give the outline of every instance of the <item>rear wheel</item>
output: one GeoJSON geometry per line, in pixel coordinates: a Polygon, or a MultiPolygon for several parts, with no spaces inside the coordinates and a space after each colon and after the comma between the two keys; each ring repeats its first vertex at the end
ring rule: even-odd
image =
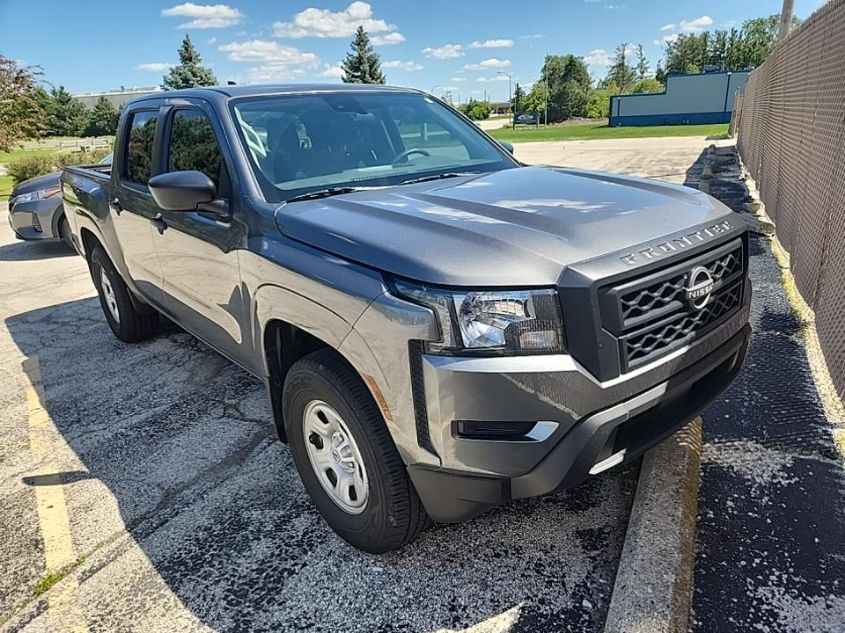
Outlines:
{"type": "Polygon", "coordinates": [[[145,312],[139,311],[132,302],[129,290],[103,249],[98,246],[93,251],[91,258],[91,273],[105,317],[115,336],[124,342],[138,342],[149,338],[155,334],[158,329],[159,314],[153,311],[145,312]]]}
{"type": "Polygon", "coordinates": [[[298,361],[288,372],[283,391],[283,407],[286,433],[299,474],[316,507],[332,529],[353,546],[371,553],[381,553],[397,549],[415,539],[429,521],[375,402],[357,374],[333,350],[319,350],[298,361]]]}
{"type": "Polygon", "coordinates": [[[69,248],[74,249],[74,246],[68,222],[65,216],[63,214],[59,221],[58,226],[58,236],[69,248]]]}

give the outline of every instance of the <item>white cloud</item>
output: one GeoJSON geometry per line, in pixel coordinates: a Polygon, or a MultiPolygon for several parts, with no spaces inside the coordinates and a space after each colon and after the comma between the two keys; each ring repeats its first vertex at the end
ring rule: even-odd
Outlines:
{"type": "Polygon", "coordinates": [[[339,63],[338,65],[326,65],[323,70],[320,74],[320,76],[330,78],[340,79],[343,75],[343,70],[339,63]]]}
{"type": "Polygon", "coordinates": [[[677,40],[679,36],[680,35],[676,33],[674,34],[667,35],[663,37],[663,42],[667,43],[671,43],[677,40]]]}
{"type": "Polygon", "coordinates": [[[455,76],[457,77],[452,77],[451,76],[450,81],[459,83],[461,82],[465,82],[467,78],[463,77],[455,76]]]}
{"type": "Polygon", "coordinates": [[[241,12],[225,4],[209,5],[200,5],[188,2],[161,10],[162,17],[176,17],[193,18],[187,22],[180,24],[178,28],[183,29],[226,28],[239,23],[244,16],[241,12]]]}
{"type": "Polygon", "coordinates": [[[707,27],[713,24],[713,19],[710,17],[705,15],[690,21],[682,20],[680,23],[680,30],[686,33],[695,33],[702,32],[707,27]]]}
{"type": "Polygon", "coordinates": [[[151,62],[147,63],[138,64],[135,68],[139,70],[157,72],[165,71],[172,66],[172,64],[163,62],[151,62]]]}
{"type": "Polygon", "coordinates": [[[206,43],[210,45],[212,45],[216,43],[218,41],[216,37],[211,37],[207,39],[206,43]]]}
{"type": "Polygon", "coordinates": [[[663,31],[670,31],[675,29],[677,25],[673,23],[669,23],[664,25],[658,30],[663,31]]]}
{"type": "Polygon", "coordinates": [[[304,73],[303,68],[292,68],[289,64],[285,63],[272,62],[248,68],[246,72],[246,77],[243,83],[266,83],[282,81],[300,78],[304,73]]]}
{"type": "Polygon", "coordinates": [[[299,38],[309,37],[328,38],[351,37],[360,25],[369,33],[379,33],[395,30],[395,26],[389,24],[383,20],[374,18],[371,5],[366,2],[356,1],[349,4],[343,11],[335,12],[328,9],[308,8],[294,15],[292,22],[273,22],[273,32],[276,37],[299,38]]]}
{"type": "Polygon", "coordinates": [[[609,4],[604,6],[604,9],[609,10],[622,10],[628,7],[624,4],[609,4]]]}
{"type": "Polygon", "coordinates": [[[468,46],[471,48],[509,48],[514,46],[514,40],[510,39],[489,39],[481,41],[474,41],[468,46]]]}
{"type": "Polygon", "coordinates": [[[250,40],[246,42],[234,42],[221,46],[219,50],[229,54],[229,59],[235,62],[266,62],[274,66],[273,72],[278,73],[281,66],[290,66],[314,68],[319,64],[320,58],[313,53],[305,53],[292,46],[282,46],[277,42],[265,40],[250,40]]]}
{"type": "Polygon", "coordinates": [[[370,38],[371,42],[374,46],[380,46],[400,44],[405,41],[405,37],[399,32],[393,32],[382,35],[376,35],[370,38]]]}
{"type": "Polygon", "coordinates": [[[518,38],[524,40],[529,39],[537,39],[544,38],[546,34],[538,33],[534,33],[536,34],[533,34],[523,35],[518,38]]]}
{"type": "Polygon", "coordinates": [[[481,70],[500,69],[507,68],[511,66],[510,60],[506,59],[501,60],[496,58],[489,58],[475,64],[464,65],[464,68],[470,70],[481,70]]]}
{"type": "Polygon", "coordinates": [[[504,75],[492,75],[494,76],[486,77],[482,76],[477,78],[475,82],[481,83],[485,83],[503,81],[509,81],[508,77],[504,75]]]}
{"type": "Polygon", "coordinates": [[[428,57],[439,59],[452,59],[457,58],[463,55],[463,46],[460,44],[448,44],[438,47],[427,47],[421,51],[428,57]]]}
{"type": "Polygon", "coordinates": [[[583,57],[585,63],[592,66],[609,66],[611,62],[612,54],[608,51],[604,49],[593,49],[583,57]]]}
{"type": "Polygon", "coordinates": [[[392,60],[390,61],[385,61],[382,65],[383,68],[403,70],[406,71],[416,71],[421,70],[425,67],[415,61],[408,61],[392,60]]]}

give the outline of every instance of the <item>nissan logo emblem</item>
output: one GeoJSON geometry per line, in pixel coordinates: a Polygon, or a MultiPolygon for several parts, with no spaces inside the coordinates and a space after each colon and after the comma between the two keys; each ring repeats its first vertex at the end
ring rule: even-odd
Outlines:
{"type": "Polygon", "coordinates": [[[690,307],[699,310],[705,307],[709,301],[714,287],[714,280],[709,270],[702,266],[696,266],[689,273],[684,291],[686,301],[690,307]]]}

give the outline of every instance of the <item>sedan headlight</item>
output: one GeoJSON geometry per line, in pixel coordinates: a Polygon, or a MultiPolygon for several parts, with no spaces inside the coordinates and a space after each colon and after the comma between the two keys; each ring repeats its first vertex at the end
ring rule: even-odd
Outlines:
{"type": "Polygon", "coordinates": [[[441,340],[427,343],[427,351],[453,353],[459,351],[502,354],[523,354],[558,353],[563,351],[563,331],[557,293],[554,289],[475,291],[440,289],[398,280],[393,283],[400,294],[430,308],[436,313],[441,331],[441,340]]]}
{"type": "Polygon", "coordinates": [[[50,197],[60,192],[60,188],[52,188],[54,189],[39,190],[18,195],[11,200],[12,204],[17,204],[36,201],[45,198],[50,197]]]}

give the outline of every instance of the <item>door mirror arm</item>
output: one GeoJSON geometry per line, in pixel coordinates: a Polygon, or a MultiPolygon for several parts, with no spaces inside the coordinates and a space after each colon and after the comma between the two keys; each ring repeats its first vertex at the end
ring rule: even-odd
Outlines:
{"type": "Polygon", "coordinates": [[[228,221],[230,218],[230,209],[228,201],[224,199],[217,199],[210,202],[204,202],[197,205],[196,212],[212,217],[216,220],[221,221],[228,221]]]}

